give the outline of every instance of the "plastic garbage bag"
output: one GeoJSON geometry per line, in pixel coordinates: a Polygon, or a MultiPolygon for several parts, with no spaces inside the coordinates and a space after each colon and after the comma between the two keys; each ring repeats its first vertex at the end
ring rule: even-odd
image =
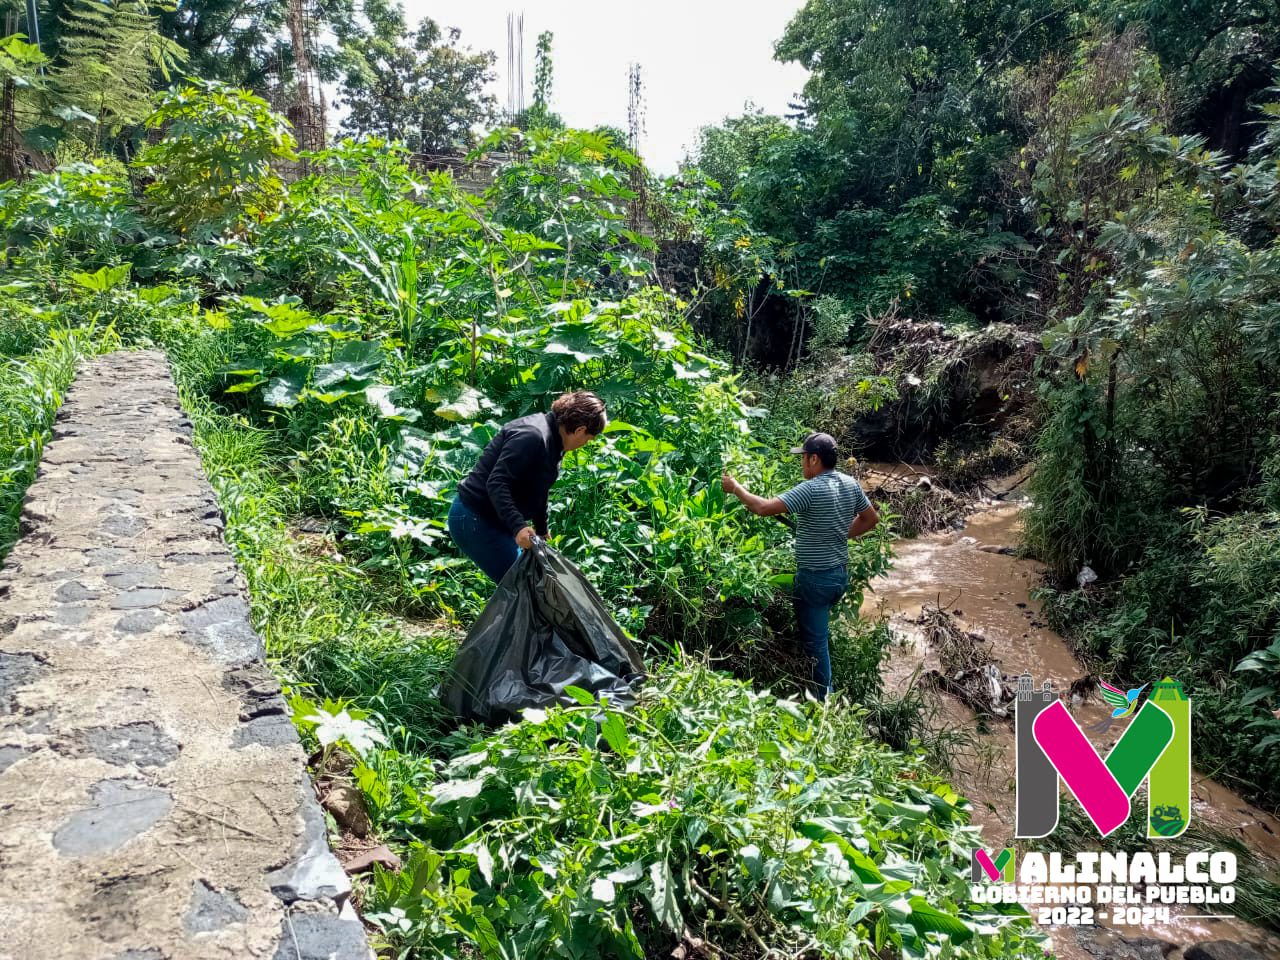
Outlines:
{"type": "Polygon", "coordinates": [[[532,550],[525,550],[507,573],[459,649],[442,698],[445,705],[461,718],[495,724],[514,718],[525,708],[573,701],[562,693],[568,685],[608,697],[611,703],[627,706],[634,701],[634,689],[645,676],[642,658],[606,610],[601,597],[574,564],[537,539],[532,550]]]}

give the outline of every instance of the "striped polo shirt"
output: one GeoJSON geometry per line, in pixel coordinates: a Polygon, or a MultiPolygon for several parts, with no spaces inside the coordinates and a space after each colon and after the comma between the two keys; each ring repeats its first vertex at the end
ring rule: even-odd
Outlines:
{"type": "Polygon", "coordinates": [[[795,550],[798,569],[813,571],[826,570],[847,564],[848,550],[848,531],[855,517],[872,505],[860,485],[854,478],[833,469],[801,483],[779,496],[795,520],[795,550]]]}

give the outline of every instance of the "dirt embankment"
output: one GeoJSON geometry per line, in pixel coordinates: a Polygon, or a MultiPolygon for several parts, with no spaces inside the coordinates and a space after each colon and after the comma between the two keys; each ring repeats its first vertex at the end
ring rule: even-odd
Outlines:
{"type": "Polygon", "coordinates": [[[942,454],[942,466],[952,468],[948,479],[955,487],[1018,467],[1021,461],[1019,449],[1035,429],[1031,416],[1034,397],[1033,370],[1040,343],[1038,337],[1009,324],[994,324],[975,330],[953,330],[937,322],[920,321],[901,316],[896,308],[868,321],[869,337],[866,350],[874,357],[878,375],[893,378],[899,397],[862,416],[851,427],[849,441],[868,459],[915,462],[942,454]]]}

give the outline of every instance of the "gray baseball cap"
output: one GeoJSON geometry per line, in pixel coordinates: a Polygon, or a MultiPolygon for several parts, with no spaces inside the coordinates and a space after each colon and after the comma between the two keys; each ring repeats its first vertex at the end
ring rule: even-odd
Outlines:
{"type": "Polygon", "coordinates": [[[802,446],[792,448],[790,453],[799,454],[820,455],[828,452],[835,456],[838,448],[836,441],[830,435],[823,433],[812,433],[807,437],[802,446]]]}

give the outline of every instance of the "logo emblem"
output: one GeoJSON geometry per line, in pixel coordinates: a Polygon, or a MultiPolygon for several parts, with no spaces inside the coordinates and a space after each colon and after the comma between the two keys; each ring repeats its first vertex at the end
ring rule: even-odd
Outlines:
{"type": "Polygon", "coordinates": [[[1063,782],[1104,838],[1129,820],[1132,795],[1145,780],[1148,785],[1147,837],[1176,837],[1185,831],[1191,818],[1190,703],[1179,682],[1169,678],[1156,683],[1140,709],[1136,704],[1145,685],[1124,692],[1106,683],[1103,696],[1113,709],[1105,725],[1132,717],[1125,731],[1103,759],[1047,681],[1036,691],[1030,674],[1023,674],[1018,683],[1016,707],[1017,787],[1016,838],[1044,837],[1056,828],[1059,818],[1059,783],[1063,782]]]}
{"type": "Polygon", "coordinates": [[[1004,848],[993,858],[982,848],[973,851],[972,874],[972,883],[994,882],[1013,882],[1015,878],[1016,861],[1014,848],[1004,848]]]}

